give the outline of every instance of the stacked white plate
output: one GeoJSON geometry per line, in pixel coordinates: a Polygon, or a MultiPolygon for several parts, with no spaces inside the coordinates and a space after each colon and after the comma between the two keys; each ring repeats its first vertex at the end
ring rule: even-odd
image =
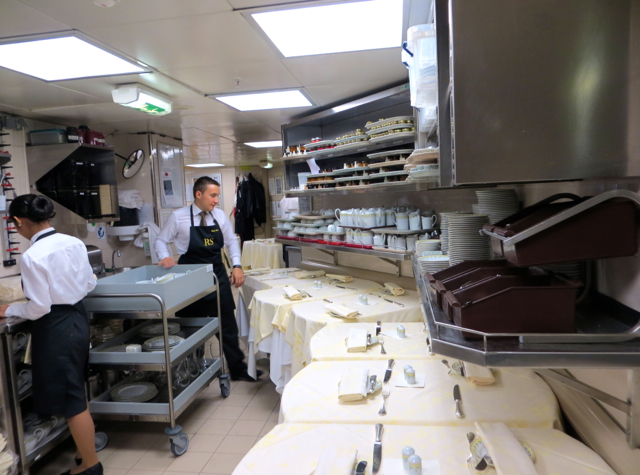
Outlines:
{"type": "Polygon", "coordinates": [[[419,257],[418,259],[422,272],[428,272],[431,274],[442,270],[449,267],[450,263],[449,256],[445,255],[436,255],[432,256],[427,256],[419,257]]]}
{"type": "Polygon", "coordinates": [[[17,461],[17,458],[12,452],[8,450],[0,454],[0,475],[6,475],[10,471],[11,467],[15,465],[17,461]]]}
{"type": "Polygon", "coordinates": [[[448,220],[449,216],[453,215],[468,214],[472,214],[472,213],[461,211],[457,211],[455,212],[450,212],[440,213],[441,226],[441,237],[440,235],[441,243],[441,249],[445,254],[448,253],[449,245],[449,239],[448,220]]]}
{"type": "Polygon", "coordinates": [[[136,382],[120,385],[112,389],[110,394],[113,401],[120,402],[144,402],[153,399],[158,393],[157,387],[152,383],[139,381],[141,382],[136,382]]]}
{"type": "Polygon", "coordinates": [[[439,251],[441,247],[441,241],[438,239],[429,239],[425,240],[418,240],[415,245],[415,250],[416,254],[420,256],[423,252],[428,251],[439,251]]]}
{"type": "Polygon", "coordinates": [[[466,215],[448,215],[448,222],[449,244],[449,256],[452,265],[468,260],[491,259],[492,253],[490,247],[490,242],[488,237],[480,234],[483,225],[489,222],[489,217],[485,214],[480,215],[472,214],[466,215]]]}
{"type": "MultiPolygon", "coordinates": [[[[157,323],[155,324],[148,325],[140,329],[139,333],[140,337],[149,338],[156,336],[162,336],[164,332],[164,327],[162,323],[157,323]]],[[[180,330],[180,325],[177,323],[168,323],[168,331],[169,335],[173,335],[177,334],[180,330]]]]}
{"type": "MultiPolygon", "coordinates": [[[[158,336],[149,339],[144,342],[142,346],[144,351],[164,351],[164,336],[158,336]]],[[[176,335],[170,335],[168,339],[169,347],[170,349],[176,346],[185,339],[176,335]]]]}
{"type": "Polygon", "coordinates": [[[478,214],[485,214],[489,215],[489,220],[492,224],[502,220],[514,214],[519,211],[519,199],[514,189],[493,189],[489,190],[477,190],[476,193],[478,200],[478,206],[473,209],[478,214]]]}

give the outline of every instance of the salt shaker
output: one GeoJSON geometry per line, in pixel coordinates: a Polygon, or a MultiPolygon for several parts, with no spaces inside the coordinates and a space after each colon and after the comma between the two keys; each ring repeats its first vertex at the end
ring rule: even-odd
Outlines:
{"type": "Polygon", "coordinates": [[[404,369],[404,373],[405,379],[408,384],[415,384],[416,382],[416,374],[414,369],[410,365],[406,365],[404,369]]]}
{"type": "Polygon", "coordinates": [[[321,289],[322,287],[322,282],[320,281],[315,281],[314,283],[314,287],[318,289],[321,289]]]}
{"type": "Polygon", "coordinates": [[[397,336],[400,338],[405,338],[406,335],[404,326],[402,325],[398,325],[397,328],[397,336]]]}
{"type": "Polygon", "coordinates": [[[413,455],[415,454],[415,450],[411,447],[409,446],[405,446],[402,450],[402,461],[404,470],[409,470],[409,458],[413,455]]]}
{"type": "Polygon", "coordinates": [[[362,294],[359,296],[359,300],[362,305],[368,305],[368,297],[366,295],[362,294]]]}
{"type": "Polygon", "coordinates": [[[408,460],[409,470],[409,474],[412,475],[422,475],[422,463],[421,459],[417,454],[416,456],[415,454],[410,456],[408,460]]]}

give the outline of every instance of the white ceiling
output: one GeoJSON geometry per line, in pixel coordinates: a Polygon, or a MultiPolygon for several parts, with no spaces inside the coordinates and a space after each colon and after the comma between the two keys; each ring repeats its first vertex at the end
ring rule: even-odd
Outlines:
{"type": "MultiPolygon", "coordinates": [[[[0,38],[76,29],[115,50],[150,65],[156,72],[150,74],[77,80],[49,83],[0,68],[0,111],[64,125],[86,124],[107,134],[150,131],[183,138],[186,162],[221,161],[227,165],[254,164],[261,159],[279,157],[280,149],[254,149],[241,144],[250,141],[279,140],[281,125],[302,114],[406,80],[408,72],[400,62],[400,48],[361,52],[284,59],[245,19],[238,9],[297,2],[293,0],[123,0],[111,8],[98,7],[90,0],[0,0],[0,38]],[[204,95],[209,94],[266,90],[302,86],[316,107],[252,112],[240,112],[204,95]],[[138,81],[170,96],[174,103],[174,113],[158,118],[114,104],[111,98],[112,86],[138,81]]],[[[330,27],[310,25],[318,28],[318,34],[330,34],[330,27]]]]}

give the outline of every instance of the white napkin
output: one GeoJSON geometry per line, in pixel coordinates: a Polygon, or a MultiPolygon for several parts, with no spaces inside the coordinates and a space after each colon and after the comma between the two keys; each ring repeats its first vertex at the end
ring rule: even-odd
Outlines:
{"type": "Polygon", "coordinates": [[[364,329],[355,328],[351,328],[349,332],[349,336],[347,342],[347,352],[366,352],[367,348],[367,331],[364,329]]]}
{"type": "Polygon", "coordinates": [[[348,283],[354,280],[352,276],[344,275],[330,274],[326,274],[326,277],[332,280],[340,281],[340,282],[344,283],[348,283]]]}
{"type": "Polygon", "coordinates": [[[295,277],[299,279],[318,277],[320,277],[325,275],[325,271],[299,271],[294,274],[295,277]]]}
{"type": "Polygon", "coordinates": [[[350,367],[343,374],[340,381],[338,395],[339,400],[344,402],[355,401],[365,398],[368,392],[368,370],[364,368],[350,367]]]}
{"type": "Polygon", "coordinates": [[[495,383],[495,379],[490,369],[488,368],[465,362],[464,363],[465,375],[468,380],[474,384],[482,386],[491,384],[495,383]]]}
{"type": "Polygon", "coordinates": [[[349,308],[343,305],[339,304],[329,304],[325,306],[326,310],[335,314],[343,318],[357,318],[358,311],[349,308]]]}
{"type": "Polygon", "coordinates": [[[402,287],[397,284],[391,283],[384,283],[385,288],[388,290],[395,296],[403,295],[405,291],[402,287]]]}
{"type": "Polygon", "coordinates": [[[302,298],[302,294],[298,290],[291,286],[286,286],[282,288],[284,292],[287,297],[292,300],[301,300],[302,298]]]}
{"type": "Polygon", "coordinates": [[[352,475],[357,461],[357,452],[356,450],[337,447],[327,447],[322,452],[319,458],[313,475],[352,475]]]}
{"type": "Polygon", "coordinates": [[[498,475],[537,475],[538,473],[533,463],[524,449],[523,449],[518,440],[508,427],[503,423],[485,423],[475,422],[476,429],[494,463],[498,475]]]}

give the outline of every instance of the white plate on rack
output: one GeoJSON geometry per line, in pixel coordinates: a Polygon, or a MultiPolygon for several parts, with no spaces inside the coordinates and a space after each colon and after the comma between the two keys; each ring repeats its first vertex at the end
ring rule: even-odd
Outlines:
{"type": "MultiPolygon", "coordinates": [[[[382,120],[366,125],[365,126],[366,129],[371,129],[372,127],[383,126],[387,124],[392,122],[404,120],[405,121],[409,120],[413,122],[415,117],[411,116],[397,116],[399,117],[395,117],[382,120]]],[[[394,124],[397,125],[402,125],[400,124],[394,124]]],[[[410,124],[405,124],[408,125],[410,124]]]]}
{"type": "Polygon", "coordinates": [[[401,155],[405,155],[409,156],[410,154],[414,152],[414,150],[412,149],[402,149],[398,150],[388,151],[383,152],[379,152],[367,155],[367,158],[372,159],[389,157],[390,156],[401,155]]]}
{"type": "Polygon", "coordinates": [[[377,143],[392,142],[395,140],[413,137],[415,137],[415,131],[413,132],[402,132],[389,135],[385,135],[380,137],[372,138],[370,139],[370,143],[377,143]]]}
{"type": "Polygon", "coordinates": [[[377,173],[369,175],[368,179],[382,178],[396,176],[407,176],[410,174],[406,171],[404,170],[397,170],[399,171],[383,172],[377,173]]]}
{"type": "Polygon", "coordinates": [[[370,129],[366,132],[369,136],[385,132],[391,130],[409,128],[414,128],[415,130],[415,126],[413,123],[409,124],[403,123],[405,124],[396,124],[390,125],[376,129],[370,129]]]}
{"type": "Polygon", "coordinates": [[[369,138],[367,134],[364,134],[360,135],[356,135],[342,139],[336,140],[334,142],[337,148],[342,143],[347,142],[353,140],[364,139],[368,140],[368,138],[369,138]]]}
{"type": "Polygon", "coordinates": [[[369,164],[369,168],[378,168],[387,166],[391,167],[392,166],[403,166],[407,164],[407,160],[389,160],[391,161],[386,161],[369,164]]]}
{"type": "Polygon", "coordinates": [[[321,141],[307,144],[304,145],[304,148],[308,151],[309,148],[317,147],[326,145],[330,145],[334,143],[336,141],[332,140],[325,140],[321,141]]]}
{"type": "Polygon", "coordinates": [[[365,141],[361,141],[353,143],[349,143],[344,145],[336,146],[333,150],[340,151],[354,149],[362,148],[364,152],[364,150],[366,150],[368,143],[369,145],[369,140],[365,141]]]}
{"type": "Polygon", "coordinates": [[[352,172],[365,171],[369,170],[369,166],[364,166],[366,167],[358,167],[344,168],[339,170],[335,170],[331,173],[338,174],[342,174],[352,172]]]}

